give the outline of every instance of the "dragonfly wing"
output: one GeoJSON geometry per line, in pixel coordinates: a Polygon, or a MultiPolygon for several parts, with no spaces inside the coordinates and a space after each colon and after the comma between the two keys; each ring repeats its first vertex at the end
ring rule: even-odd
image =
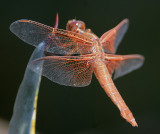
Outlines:
{"type": "Polygon", "coordinates": [[[113,79],[119,78],[120,77],[126,74],[131,72],[132,71],[137,69],[143,65],[144,61],[144,57],[140,55],[122,55],[124,56],[118,55],[114,55],[110,54],[112,55],[106,55],[105,61],[110,74],[112,75],[114,71],[114,74],[113,79]]]}
{"type": "Polygon", "coordinates": [[[35,21],[27,20],[20,20],[13,22],[10,26],[10,30],[18,37],[25,42],[31,45],[36,46],[42,42],[46,37],[47,39],[48,34],[52,32],[53,30],[53,28],[36,22],[35,21]]]}
{"type": "Polygon", "coordinates": [[[121,22],[114,28],[105,33],[100,37],[100,41],[104,50],[104,52],[109,53],[115,53],[118,47],[118,46],[120,43],[128,28],[129,21],[127,20],[129,19],[126,19],[121,22]]]}
{"type": "Polygon", "coordinates": [[[43,61],[43,66],[42,75],[46,77],[52,81],[59,84],[67,86],[82,87],[89,85],[91,81],[93,69],[93,64],[94,60],[93,56],[86,56],[88,57],[82,56],[48,56],[36,60],[32,62],[29,64],[29,68],[36,72],[37,68],[39,68],[39,64],[40,66],[43,61]]]}
{"type": "Polygon", "coordinates": [[[36,47],[37,45],[43,41],[44,43],[45,41],[46,51],[56,55],[65,55],[84,54],[88,54],[92,53],[93,40],[89,38],[78,33],[77,33],[70,31],[60,29],[56,29],[37,22],[29,20],[19,20],[11,24],[10,29],[12,32],[22,40],[27,43],[36,47]]]}

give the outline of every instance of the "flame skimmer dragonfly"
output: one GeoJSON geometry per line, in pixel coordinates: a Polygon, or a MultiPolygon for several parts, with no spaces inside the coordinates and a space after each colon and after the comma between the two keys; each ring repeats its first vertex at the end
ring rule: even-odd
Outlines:
{"type": "Polygon", "coordinates": [[[121,116],[133,126],[138,126],[131,112],[116,88],[111,77],[115,79],[128,73],[138,68],[142,65],[144,61],[144,57],[140,55],[135,54],[131,55],[115,55],[118,46],[126,32],[128,28],[128,21],[126,18],[115,27],[105,33],[99,38],[89,29],[85,29],[85,22],[73,19],[68,21],[66,28],[66,30],[58,29],[58,15],[57,15],[54,28],[45,25],[31,20],[18,20],[11,24],[10,29],[15,35],[25,42],[36,47],[36,46],[42,42],[44,42],[46,46],[44,53],[47,54],[43,57],[35,60],[29,66],[32,70],[36,72],[36,67],[39,67],[39,64],[43,62],[43,70],[42,75],[46,77],[52,81],[65,86],[83,87],[90,84],[93,72],[104,90],[118,108],[120,110],[121,116]]]}

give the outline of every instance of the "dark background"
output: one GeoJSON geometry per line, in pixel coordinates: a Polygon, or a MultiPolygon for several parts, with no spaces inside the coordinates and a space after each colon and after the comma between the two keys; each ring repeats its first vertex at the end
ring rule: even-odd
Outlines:
{"type": "Polygon", "coordinates": [[[0,99],[0,117],[6,120],[10,120],[17,91],[22,80],[25,69],[30,56],[35,48],[23,42],[9,31],[9,25],[13,22],[19,19],[29,19],[37,21],[50,26],[53,26],[56,13],[59,12],[60,19],[59,28],[65,29],[65,26],[68,20],[76,18],[85,22],[87,28],[91,28],[94,33],[100,37],[105,32],[118,24],[122,20],[127,17],[130,21],[130,26],[128,31],[118,50],[117,54],[125,54],[138,53],[144,55],[146,60],[144,66],[138,70],[127,75],[115,81],[116,85],[127,104],[133,113],[139,126],[138,128],[134,128],[121,117],[118,109],[117,108],[106,95],[96,79],[94,75],[93,76],[92,82],[89,86],[81,88],[66,87],[54,83],[43,77],[40,90],[38,105],[37,126],[37,130],[43,134],[112,134],[121,133],[126,134],[131,133],[141,134],[160,133],[160,89],[159,85],[160,63],[159,59],[160,55],[160,0],[105,0],[101,1],[87,0],[72,0],[68,1],[48,0],[38,0],[33,1],[27,0],[23,0],[11,1],[1,2],[0,9],[1,14],[0,23],[0,43],[1,65],[0,74],[1,78],[0,99]]]}

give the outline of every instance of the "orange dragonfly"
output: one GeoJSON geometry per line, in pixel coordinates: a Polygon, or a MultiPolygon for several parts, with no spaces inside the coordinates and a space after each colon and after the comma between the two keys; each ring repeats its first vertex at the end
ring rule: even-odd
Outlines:
{"type": "Polygon", "coordinates": [[[58,14],[55,23],[54,28],[31,20],[19,20],[11,24],[10,29],[15,35],[25,42],[36,47],[36,46],[42,42],[44,42],[45,46],[44,57],[34,60],[29,66],[32,70],[36,72],[36,68],[43,62],[43,70],[42,75],[46,77],[52,81],[65,86],[81,87],[88,86],[91,82],[93,71],[101,86],[112,101],[118,108],[120,110],[121,116],[133,126],[138,126],[131,112],[121,96],[113,82],[112,77],[115,79],[128,73],[138,68],[142,65],[144,61],[144,57],[140,55],[135,54],[131,55],[115,55],[118,46],[126,32],[128,28],[128,19],[125,19],[112,29],[103,34],[100,38],[93,33],[92,33],[90,29],[85,29],[85,22],[81,21],[73,19],[74,20],[69,20],[66,26],[66,30],[58,29],[58,14]]]}

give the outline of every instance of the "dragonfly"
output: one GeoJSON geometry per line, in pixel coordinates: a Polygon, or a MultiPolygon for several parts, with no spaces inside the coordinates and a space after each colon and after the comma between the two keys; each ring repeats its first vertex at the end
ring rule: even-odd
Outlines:
{"type": "Polygon", "coordinates": [[[10,30],[18,37],[23,41],[27,43],[36,47],[42,42],[45,44],[44,57],[42,57],[33,61],[29,64],[29,68],[36,72],[36,68],[40,66],[43,61],[42,75],[46,77],[52,81],[61,85],[77,87],[83,87],[88,86],[91,82],[93,71],[101,86],[112,101],[118,108],[122,117],[133,126],[138,126],[134,117],[132,113],[121,96],[116,87],[113,80],[118,78],[142,66],[144,62],[144,56],[137,54],[123,55],[119,55],[115,54],[118,47],[120,43],[128,28],[129,20],[125,19],[122,21],[115,27],[108,31],[103,34],[100,38],[91,31],[91,29],[86,29],[84,22],[79,20],[74,19],[68,21],[66,26],[66,30],[60,29],[58,27],[58,15],[57,15],[54,27],[51,27],[35,21],[24,19],[13,22],[10,26],[10,30]]]}

